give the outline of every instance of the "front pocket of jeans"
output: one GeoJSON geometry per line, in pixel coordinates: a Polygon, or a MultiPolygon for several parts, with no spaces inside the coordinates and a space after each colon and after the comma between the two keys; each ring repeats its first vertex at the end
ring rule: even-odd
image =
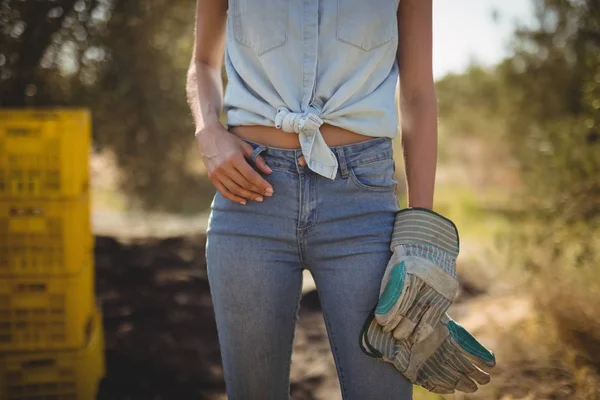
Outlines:
{"type": "Polygon", "coordinates": [[[258,56],[261,56],[268,52],[285,44],[287,39],[289,4],[289,0],[232,0],[233,24],[234,38],[240,43],[253,49],[258,56]]]}
{"type": "Polygon", "coordinates": [[[395,168],[395,161],[392,157],[379,160],[364,164],[356,165],[352,167],[349,167],[349,179],[354,185],[362,189],[373,191],[395,191],[397,183],[394,176],[395,168]]]}
{"type": "Polygon", "coordinates": [[[337,19],[336,23],[337,39],[342,42],[356,47],[365,51],[369,51],[379,47],[389,42],[394,38],[397,31],[396,14],[398,4],[397,0],[337,0],[337,19]]]}

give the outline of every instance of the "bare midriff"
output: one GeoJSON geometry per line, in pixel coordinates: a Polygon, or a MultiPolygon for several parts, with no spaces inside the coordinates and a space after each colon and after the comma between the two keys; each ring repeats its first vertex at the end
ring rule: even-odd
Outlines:
{"type": "MultiPolygon", "coordinates": [[[[300,149],[299,135],[295,133],[286,132],[274,127],[260,126],[233,126],[228,130],[237,136],[266,146],[291,149],[300,149]]],[[[369,136],[363,135],[341,128],[327,124],[323,124],[320,128],[321,133],[328,146],[337,146],[365,141],[374,138],[369,136]]]]}
{"type": "MultiPolygon", "coordinates": [[[[295,133],[286,132],[274,127],[260,126],[234,126],[228,129],[232,133],[241,138],[257,143],[272,147],[291,149],[300,149],[299,135],[295,133]]],[[[359,134],[342,128],[327,124],[323,124],[320,128],[321,133],[328,146],[337,146],[365,141],[374,138],[369,136],[359,134]]],[[[301,164],[305,165],[305,161],[303,155],[298,159],[301,164]]]]}

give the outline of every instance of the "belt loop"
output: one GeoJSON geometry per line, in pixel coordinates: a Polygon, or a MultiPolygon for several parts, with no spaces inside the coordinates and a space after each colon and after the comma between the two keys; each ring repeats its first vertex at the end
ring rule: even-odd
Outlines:
{"type": "Polygon", "coordinates": [[[256,162],[256,158],[264,151],[268,149],[267,148],[265,145],[260,144],[260,145],[256,147],[253,151],[251,155],[252,162],[254,163],[256,162]]]}
{"type": "Polygon", "coordinates": [[[340,146],[335,148],[338,158],[339,170],[340,168],[341,176],[345,180],[348,176],[348,171],[345,156],[344,148],[340,146]]]}

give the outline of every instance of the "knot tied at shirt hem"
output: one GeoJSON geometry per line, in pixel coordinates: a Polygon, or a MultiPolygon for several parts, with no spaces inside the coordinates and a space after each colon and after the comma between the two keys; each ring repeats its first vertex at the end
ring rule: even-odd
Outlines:
{"type": "Polygon", "coordinates": [[[295,133],[299,134],[302,153],[307,164],[310,169],[319,174],[333,180],[337,174],[338,166],[338,162],[336,156],[326,143],[319,129],[324,122],[316,112],[295,113],[290,111],[285,107],[278,107],[275,119],[275,127],[286,132],[295,133]]]}

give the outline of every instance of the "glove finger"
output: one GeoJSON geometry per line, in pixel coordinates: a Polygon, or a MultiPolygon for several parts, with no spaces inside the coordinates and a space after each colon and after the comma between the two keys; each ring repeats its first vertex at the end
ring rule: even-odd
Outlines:
{"type": "Polygon", "coordinates": [[[400,276],[405,273],[404,263],[402,262],[394,266],[394,270],[383,291],[380,297],[375,313],[378,323],[384,327],[386,332],[392,331],[400,322],[414,304],[420,291],[424,284],[419,278],[413,275],[406,275],[404,279],[400,282],[400,276]]]}
{"type": "Polygon", "coordinates": [[[490,382],[490,375],[480,369],[475,365],[466,357],[458,352],[453,354],[453,356],[448,358],[446,362],[456,369],[473,379],[479,384],[484,385],[490,382]]]}
{"type": "Polygon", "coordinates": [[[455,392],[455,390],[451,384],[445,384],[441,382],[435,376],[426,374],[423,370],[420,370],[417,375],[417,378],[414,383],[419,385],[432,392],[442,394],[451,394],[455,392]]]}
{"type": "Polygon", "coordinates": [[[455,393],[455,389],[451,388],[447,388],[442,386],[436,385],[431,390],[431,392],[439,394],[451,394],[455,393]]]}
{"type": "MultiPolygon", "coordinates": [[[[430,325],[429,324],[422,321],[416,327],[413,332],[413,333],[410,338],[410,341],[415,344],[420,342],[424,340],[433,332],[434,328],[430,325]]],[[[427,312],[430,310],[429,308],[427,312]]]]}
{"type": "Polygon", "coordinates": [[[420,386],[433,393],[442,394],[451,394],[455,393],[455,389],[433,384],[429,382],[425,382],[421,383],[416,383],[420,386]]]}
{"type": "Polygon", "coordinates": [[[411,337],[411,340],[414,340],[417,326],[422,323],[417,339],[424,340],[432,333],[434,328],[439,322],[450,304],[447,300],[430,287],[426,286],[418,294],[417,300],[408,311],[403,320],[409,319],[413,324],[407,323],[401,328],[394,332],[394,337],[398,340],[403,340],[411,337]],[[437,320],[435,325],[431,326],[431,321],[437,320]],[[433,310],[429,311],[433,305],[433,310]]]}
{"type": "Polygon", "coordinates": [[[477,382],[477,383],[481,385],[485,385],[489,383],[491,379],[489,374],[483,371],[476,367],[471,372],[466,375],[473,379],[477,382]]]}
{"type": "Polygon", "coordinates": [[[493,362],[490,362],[483,359],[474,355],[469,353],[462,349],[458,350],[474,365],[479,369],[486,373],[490,373],[492,368],[495,366],[495,357],[492,352],[492,357],[494,357],[493,362]]]}
{"type": "Polygon", "coordinates": [[[494,353],[482,345],[478,340],[459,324],[452,320],[451,320],[446,324],[450,334],[449,339],[454,347],[472,363],[484,372],[488,373],[495,366],[496,362],[494,353]]]}
{"type": "Polygon", "coordinates": [[[451,305],[450,301],[436,293],[428,292],[428,296],[424,300],[429,303],[428,309],[424,312],[411,337],[411,341],[414,343],[418,343],[426,339],[433,331],[434,327],[438,326],[443,315],[451,305]]]}
{"type": "Polygon", "coordinates": [[[431,298],[429,291],[427,296],[421,296],[420,292],[417,300],[412,305],[404,317],[395,329],[393,335],[396,340],[404,340],[409,338],[413,333],[418,323],[429,307],[429,302],[431,298]]]}
{"type": "Polygon", "coordinates": [[[448,338],[439,348],[437,353],[442,355],[440,357],[444,363],[448,364],[456,370],[474,379],[481,384],[485,384],[489,382],[489,375],[476,367],[456,346],[453,341],[448,338]]]}
{"type": "Polygon", "coordinates": [[[375,317],[380,325],[387,326],[392,322],[392,318],[397,314],[397,310],[401,296],[405,291],[408,280],[406,280],[406,271],[405,262],[394,252],[387,266],[381,283],[381,287],[378,302],[375,311],[375,317]]]}
{"type": "Polygon", "coordinates": [[[458,390],[467,393],[473,393],[477,391],[478,387],[476,383],[471,380],[471,379],[464,375],[461,375],[460,379],[458,381],[455,386],[456,390],[458,390]]]}
{"type": "Polygon", "coordinates": [[[399,340],[404,340],[410,336],[414,329],[417,324],[411,320],[407,318],[403,318],[395,329],[394,328],[393,335],[394,339],[399,340]]]}
{"type": "Polygon", "coordinates": [[[451,367],[475,380],[478,383],[483,385],[489,383],[490,379],[490,375],[480,369],[464,354],[460,350],[451,338],[447,338],[445,342],[439,347],[438,352],[445,363],[449,364],[451,367]]]}
{"type": "Polygon", "coordinates": [[[423,373],[429,373],[429,380],[432,382],[445,387],[452,387],[462,392],[471,393],[477,391],[478,387],[473,381],[462,372],[447,362],[447,356],[451,356],[453,355],[442,351],[436,351],[426,363],[422,369],[423,373]]]}
{"type": "Polygon", "coordinates": [[[460,379],[463,374],[444,362],[442,357],[439,354],[435,354],[425,362],[419,371],[426,379],[434,384],[450,388],[454,388],[456,384],[460,379]]]}
{"type": "Polygon", "coordinates": [[[414,343],[419,343],[426,339],[440,322],[444,314],[448,309],[452,303],[447,299],[436,292],[432,288],[428,288],[422,291],[424,297],[424,301],[428,303],[429,307],[420,320],[411,337],[411,341],[414,343]]]}

